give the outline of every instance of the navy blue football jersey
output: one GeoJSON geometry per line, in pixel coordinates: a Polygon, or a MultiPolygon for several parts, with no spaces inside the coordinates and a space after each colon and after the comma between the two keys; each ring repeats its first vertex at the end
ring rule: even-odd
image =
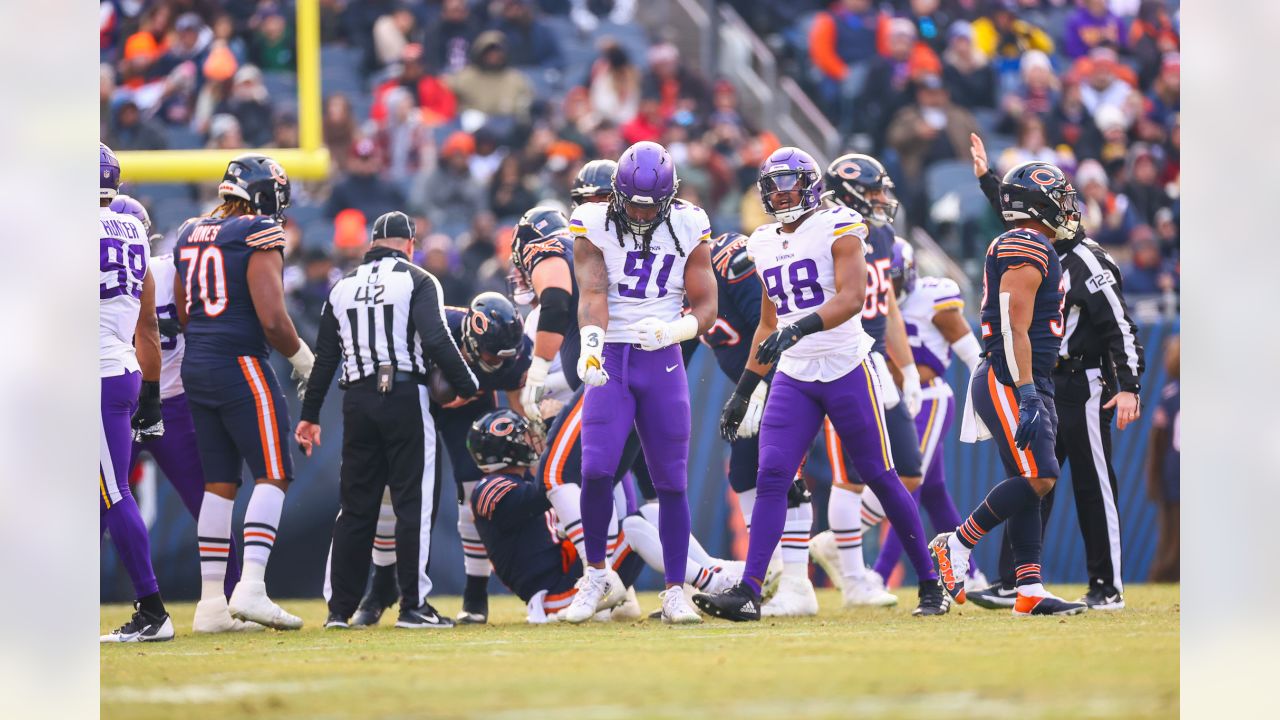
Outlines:
{"type": "Polygon", "coordinates": [[[868,282],[862,315],[862,328],[874,341],[872,351],[886,353],[885,331],[888,308],[888,294],[894,290],[890,276],[895,235],[892,227],[868,225],[869,233],[865,245],[868,282]]]}
{"type": "Polygon", "coordinates": [[[985,260],[981,317],[982,338],[986,356],[1001,383],[1012,386],[1014,382],[1009,373],[1003,340],[999,298],[1001,278],[1005,272],[1023,266],[1030,266],[1040,273],[1042,280],[1036,292],[1032,321],[1028,333],[1032,351],[1032,375],[1039,387],[1052,387],[1051,374],[1056,363],[1064,330],[1062,308],[1065,296],[1060,261],[1049,240],[1039,232],[1026,229],[1008,230],[994,240],[988,248],[985,260]]]}
{"type": "Polygon", "coordinates": [[[255,252],[283,252],[285,238],[282,227],[272,217],[257,215],[242,215],[230,217],[205,217],[189,219],[180,229],[174,252],[178,275],[184,282],[188,323],[185,330],[186,352],[184,362],[216,364],[244,356],[265,359],[271,351],[256,312],[247,281],[248,262],[255,252]]]}
{"type": "Polygon", "coordinates": [[[512,474],[494,474],[485,477],[473,490],[471,502],[477,529],[496,573],[501,581],[526,603],[539,591],[553,588],[567,572],[576,557],[572,544],[558,539],[549,501],[538,483],[512,474]]]}
{"type": "Polygon", "coordinates": [[[522,263],[531,277],[534,270],[541,262],[550,258],[562,258],[568,265],[571,281],[571,297],[569,307],[569,325],[565,330],[564,339],[559,352],[562,367],[566,369],[565,377],[571,388],[576,390],[581,383],[575,372],[580,353],[580,340],[578,324],[578,287],[574,273],[574,260],[571,237],[566,234],[547,237],[539,241],[526,243],[522,251],[522,263]]]}
{"type": "MultiPolygon", "coordinates": [[[[498,369],[489,371],[477,364],[468,363],[477,379],[478,391],[482,393],[497,391],[512,391],[521,389],[523,377],[531,365],[533,342],[528,336],[523,336],[521,345],[515,357],[506,359],[498,369]]],[[[452,306],[445,306],[446,322],[454,341],[459,348],[463,348],[463,326],[468,313],[468,309],[452,306]]]]}
{"type": "Polygon", "coordinates": [[[739,235],[731,241],[717,243],[712,250],[712,262],[717,284],[718,302],[718,318],[709,331],[701,336],[701,341],[713,350],[717,363],[726,376],[736,383],[744,370],[752,348],[752,339],[759,322],[763,286],[746,251],[747,237],[739,235]]]}

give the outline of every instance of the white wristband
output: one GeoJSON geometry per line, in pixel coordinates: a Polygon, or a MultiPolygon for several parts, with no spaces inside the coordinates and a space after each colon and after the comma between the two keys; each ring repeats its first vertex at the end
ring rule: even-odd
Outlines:
{"type": "Polygon", "coordinates": [[[965,336],[951,344],[951,348],[955,354],[968,368],[972,372],[979,362],[981,351],[981,347],[977,339],[972,332],[968,332],[965,336]]]}
{"type": "Polygon", "coordinates": [[[526,383],[539,384],[544,384],[549,373],[551,362],[535,355],[532,360],[526,376],[526,383]]]}
{"type": "Polygon", "coordinates": [[[913,363],[899,369],[903,380],[903,386],[906,387],[912,384],[919,386],[920,382],[919,372],[916,365],[913,363]]]}
{"type": "Polygon", "coordinates": [[[682,316],[677,320],[669,324],[673,339],[673,344],[680,343],[695,338],[698,334],[698,320],[691,314],[687,314],[682,316]]]}
{"type": "Polygon", "coordinates": [[[296,372],[303,376],[309,376],[314,363],[314,355],[312,351],[305,342],[300,340],[300,346],[297,352],[293,355],[287,358],[296,372]]]}
{"type": "Polygon", "coordinates": [[[602,356],[603,349],[605,330],[599,326],[591,325],[580,328],[581,353],[587,355],[602,356]]]}

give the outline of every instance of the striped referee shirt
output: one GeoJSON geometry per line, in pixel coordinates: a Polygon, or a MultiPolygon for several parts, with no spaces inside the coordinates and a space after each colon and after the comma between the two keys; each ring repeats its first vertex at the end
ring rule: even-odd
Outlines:
{"type": "Polygon", "coordinates": [[[477,392],[478,383],[447,328],[442,291],[437,278],[408,260],[404,252],[376,245],[365,256],[362,263],[333,287],[324,306],[316,346],[316,360],[308,385],[301,413],[301,420],[317,423],[325,395],[335,374],[341,369],[343,385],[347,385],[376,376],[379,366],[391,365],[398,371],[425,377],[431,367],[438,366],[460,396],[470,396],[477,392]]]}

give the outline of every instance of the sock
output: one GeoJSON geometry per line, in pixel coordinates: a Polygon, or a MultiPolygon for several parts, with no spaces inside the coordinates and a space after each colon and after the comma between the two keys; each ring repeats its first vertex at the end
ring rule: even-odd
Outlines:
{"type": "Polygon", "coordinates": [[[863,499],[861,494],[845,488],[833,486],[828,500],[828,523],[832,530],[836,542],[841,568],[841,574],[845,577],[856,580],[864,575],[866,570],[862,549],[863,530],[861,520],[863,499]]]}
{"type": "Polygon", "coordinates": [[[234,501],[205,491],[197,521],[197,531],[202,583],[201,600],[223,595],[231,542],[232,517],[234,501]]]}
{"type": "Polygon", "coordinates": [[[580,493],[579,511],[582,523],[584,550],[584,563],[606,563],[608,556],[608,539],[610,520],[613,516],[612,485],[612,475],[590,476],[584,471],[580,493]]]}
{"type": "Polygon", "coordinates": [[[978,543],[985,534],[1023,508],[1029,506],[1035,508],[1038,526],[1039,510],[1039,497],[1026,478],[1012,477],[1005,480],[992,489],[981,504],[957,530],[956,535],[964,546],[971,549],[978,543]]]}
{"type": "Polygon", "coordinates": [[[246,510],[244,525],[244,564],[243,577],[251,581],[264,581],[267,564],[274,545],[281,516],[285,492],[279,488],[267,483],[257,483],[254,488],[246,510]]]}
{"type": "Polygon", "coordinates": [[[138,608],[150,615],[159,617],[165,615],[166,611],[159,591],[137,598],[138,608]]]}
{"type": "Polygon", "coordinates": [[[396,540],[395,535],[396,519],[393,506],[388,495],[384,495],[379,511],[373,544],[372,558],[374,566],[378,568],[395,565],[396,560],[396,540]]]}
{"type": "Polygon", "coordinates": [[[915,501],[902,484],[896,470],[891,469],[873,478],[868,478],[867,487],[873,491],[883,507],[884,515],[897,530],[905,551],[919,579],[923,581],[937,578],[924,536],[924,532],[915,501]]]}
{"type": "Polygon", "coordinates": [[[1015,568],[1016,586],[1041,585],[1041,569],[1040,562],[1042,546],[1041,517],[1038,497],[1037,502],[1026,505],[1008,518],[1007,528],[1011,541],[1015,568]]]}
{"type": "Polygon", "coordinates": [[[809,541],[813,522],[812,502],[801,502],[798,507],[788,508],[781,541],[781,553],[784,575],[808,578],[809,541]]]}
{"type": "Polygon", "coordinates": [[[658,526],[663,552],[665,581],[668,586],[679,584],[685,581],[680,569],[687,564],[689,557],[691,518],[685,490],[656,489],[662,510],[659,516],[658,526]]]}
{"type": "Polygon", "coordinates": [[[788,492],[793,480],[793,472],[778,473],[775,467],[767,471],[762,467],[750,520],[751,529],[746,563],[742,583],[758,597],[771,558],[778,546],[786,521],[788,492]]]}
{"type": "MultiPolygon", "coordinates": [[[[890,525],[873,568],[876,573],[887,580],[896,568],[901,557],[903,547],[895,529],[890,525]]],[[[911,495],[918,505],[920,498],[920,487],[911,495]]],[[[950,527],[948,524],[941,527],[950,527]]]]}
{"type": "MultiPolygon", "coordinates": [[[[959,527],[963,521],[959,514],[946,486],[940,457],[935,455],[934,463],[926,474],[922,486],[917,490],[920,505],[928,514],[934,528],[941,529],[959,527]]],[[[970,561],[967,576],[971,578],[978,572],[977,562],[970,561]]],[[[896,534],[892,539],[897,542],[896,534]]],[[[888,539],[884,545],[888,548],[888,539]]]]}
{"type": "Polygon", "coordinates": [[[467,575],[463,595],[463,608],[469,608],[483,606],[487,606],[487,601],[488,597],[487,588],[489,579],[489,575],[479,576],[467,575]]]}
{"type": "Polygon", "coordinates": [[[148,531],[135,500],[131,494],[122,493],[122,498],[105,511],[103,519],[120,558],[125,567],[133,585],[136,600],[158,593],[158,584],[151,563],[148,531]]]}
{"type": "Polygon", "coordinates": [[[547,497],[555,512],[560,525],[560,529],[574,546],[580,558],[586,558],[583,530],[580,513],[581,489],[578,485],[570,483],[553,486],[547,493],[547,497]]]}
{"type": "Polygon", "coordinates": [[[474,513],[470,504],[471,494],[477,482],[463,483],[463,501],[459,506],[457,526],[464,554],[464,568],[466,576],[488,578],[491,572],[491,566],[486,548],[479,536],[475,523],[474,513]]]}
{"type": "Polygon", "coordinates": [[[877,527],[885,518],[885,512],[880,500],[870,488],[864,488],[861,494],[861,522],[864,532],[869,529],[877,527]]]}

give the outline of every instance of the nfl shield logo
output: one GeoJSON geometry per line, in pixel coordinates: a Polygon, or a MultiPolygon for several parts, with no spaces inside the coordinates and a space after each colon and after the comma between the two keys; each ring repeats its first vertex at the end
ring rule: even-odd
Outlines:
{"type": "Polygon", "coordinates": [[[783,239],[782,244],[782,248],[785,250],[789,248],[789,239],[783,239]]]}

